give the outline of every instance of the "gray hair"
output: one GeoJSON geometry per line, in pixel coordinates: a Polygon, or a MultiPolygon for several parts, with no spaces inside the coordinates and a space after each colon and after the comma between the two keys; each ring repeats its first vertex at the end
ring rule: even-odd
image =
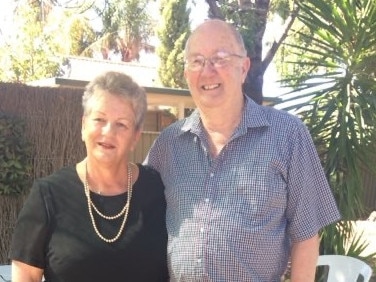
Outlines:
{"type": "Polygon", "coordinates": [[[82,97],[82,103],[84,115],[88,114],[90,110],[89,105],[89,101],[98,90],[106,91],[113,95],[117,96],[122,97],[131,103],[135,114],[135,125],[137,130],[141,129],[143,124],[147,108],[146,94],[145,90],[136,83],[132,78],[125,74],[120,72],[108,71],[98,76],[91,81],[86,87],[82,97]]]}
{"type": "Polygon", "coordinates": [[[228,28],[230,32],[233,36],[241,50],[241,51],[245,57],[247,54],[247,50],[246,50],[243,38],[241,34],[236,28],[235,26],[227,22],[220,19],[211,19],[207,20],[198,26],[190,35],[187,41],[186,42],[184,51],[185,55],[185,57],[188,53],[189,46],[191,38],[192,38],[195,33],[195,32],[199,30],[201,26],[209,23],[213,23],[222,24],[228,28]]]}

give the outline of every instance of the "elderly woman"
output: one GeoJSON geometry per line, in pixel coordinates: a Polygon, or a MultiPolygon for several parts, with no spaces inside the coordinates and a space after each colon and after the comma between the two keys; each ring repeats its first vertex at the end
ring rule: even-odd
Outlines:
{"type": "Polygon", "coordinates": [[[43,276],[48,281],[91,281],[146,281],[168,281],[168,273],[166,265],[166,241],[164,187],[158,174],[149,167],[129,162],[128,155],[135,147],[140,136],[146,109],[146,94],[129,76],[115,72],[107,72],[89,83],[83,96],[82,138],[85,144],[87,154],[86,158],[75,166],[63,168],[51,175],[35,181],[29,196],[19,216],[13,236],[10,255],[12,262],[12,281],[41,281],[43,276]]]}

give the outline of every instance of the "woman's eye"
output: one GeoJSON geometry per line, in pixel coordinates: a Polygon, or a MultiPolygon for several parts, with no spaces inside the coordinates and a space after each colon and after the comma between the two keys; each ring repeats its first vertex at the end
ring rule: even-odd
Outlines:
{"type": "Polygon", "coordinates": [[[122,123],[117,123],[118,126],[124,128],[128,128],[128,126],[126,124],[122,123]]]}

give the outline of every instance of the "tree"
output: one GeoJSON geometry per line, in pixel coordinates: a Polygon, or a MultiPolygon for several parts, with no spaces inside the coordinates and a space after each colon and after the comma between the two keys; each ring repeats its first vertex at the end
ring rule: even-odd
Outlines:
{"type": "Polygon", "coordinates": [[[263,95],[262,91],[263,85],[263,77],[266,70],[273,59],[279,47],[287,35],[298,13],[298,7],[294,1],[282,0],[273,2],[269,0],[226,0],[206,0],[209,6],[209,17],[222,19],[233,23],[239,29],[243,36],[247,50],[247,52],[252,64],[243,87],[244,93],[249,96],[260,105],[263,99],[263,95]],[[279,40],[274,42],[266,53],[265,57],[262,56],[263,50],[263,46],[262,42],[264,35],[266,26],[270,12],[275,12],[282,16],[286,20],[285,29],[279,40]]]}
{"type": "Polygon", "coordinates": [[[176,88],[187,88],[183,73],[184,71],[184,47],[190,33],[189,18],[190,11],[187,7],[187,0],[180,1],[178,0],[165,0],[161,2],[161,12],[162,16],[161,23],[157,32],[160,43],[157,53],[160,59],[160,65],[158,72],[160,80],[164,86],[176,88]]]}
{"type": "Polygon", "coordinates": [[[25,5],[20,7],[15,15],[15,22],[14,27],[15,31],[2,48],[4,53],[10,55],[2,57],[1,65],[3,69],[1,79],[4,81],[25,82],[54,76],[58,73],[59,63],[54,56],[56,49],[52,40],[52,34],[44,30],[43,24],[40,20],[39,7],[25,5]]]}
{"type": "Polygon", "coordinates": [[[88,19],[81,15],[72,14],[69,16],[64,16],[65,19],[63,27],[64,32],[61,34],[65,37],[65,41],[60,42],[66,42],[66,50],[63,51],[63,54],[69,55],[93,57],[93,49],[87,48],[97,40],[97,36],[95,32],[88,19]]]}
{"type": "Polygon", "coordinates": [[[100,34],[100,39],[89,48],[95,48],[99,45],[104,59],[108,59],[111,51],[114,51],[121,54],[121,61],[128,62],[139,59],[139,54],[142,49],[149,51],[154,49],[154,47],[148,44],[148,40],[153,31],[153,25],[147,9],[148,0],[110,0],[104,1],[104,7],[102,8],[97,7],[96,10],[99,15],[102,19],[103,25],[103,30],[100,34]]]}
{"type": "Polygon", "coordinates": [[[305,27],[295,31],[298,43],[289,45],[289,49],[296,59],[293,63],[299,67],[303,65],[305,71],[296,73],[282,82],[295,88],[286,97],[284,102],[286,110],[293,110],[303,118],[309,128],[316,144],[327,176],[343,218],[340,228],[336,226],[330,226],[322,233],[321,248],[322,253],[345,253],[344,241],[348,239],[351,228],[347,221],[360,219],[364,214],[364,206],[362,202],[362,181],[361,168],[366,167],[376,174],[376,73],[375,69],[376,61],[376,2],[372,0],[340,0],[336,1],[316,0],[310,2],[302,1],[298,3],[300,10],[298,17],[305,27]]]}

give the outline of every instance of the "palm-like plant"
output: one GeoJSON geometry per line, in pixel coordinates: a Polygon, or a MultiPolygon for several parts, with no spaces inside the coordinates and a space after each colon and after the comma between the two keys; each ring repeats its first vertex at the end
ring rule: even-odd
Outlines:
{"type": "MultiPolygon", "coordinates": [[[[149,0],[106,0],[103,11],[97,8],[97,13],[101,16],[103,24],[103,30],[99,40],[95,42],[100,44],[103,57],[107,60],[110,50],[115,50],[121,54],[121,60],[125,62],[129,62],[134,60],[138,60],[140,51],[143,49],[146,51],[155,48],[147,43],[149,38],[153,32],[153,24],[147,9],[149,0]]],[[[97,44],[94,44],[90,47],[93,47],[97,44]]]]}
{"type": "Polygon", "coordinates": [[[352,230],[348,220],[355,220],[364,215],[365,210],[362,200],[362,181],[361,168],[365,166],[376,172],[376,162],[375,147],[376,134],[376,2],[372,0],[340,0],[334,1],[317,0],[313,1],[299,1],[300,11],[298,17],[303,26],[296,34],[299,44],[292,44],[288,47],[296,56],[294,63],[300,70],[283,81],[286,85],[293,86],[294,90],[289,93],[284,101],[286,111],[293,109],[300,115],[309,128],[316,144],[327,176],[344,220],[336,226],[329,226],[321,234],[321,253],[345,253],[344,243],[348,238],[352,230]]]}

